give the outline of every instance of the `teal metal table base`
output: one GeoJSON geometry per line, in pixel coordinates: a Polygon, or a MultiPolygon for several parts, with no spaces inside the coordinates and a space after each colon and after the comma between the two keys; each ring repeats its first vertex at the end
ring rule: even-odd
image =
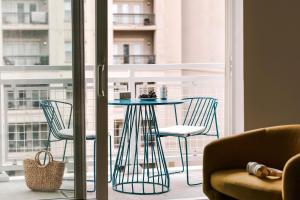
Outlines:
{"type": "Polygon", "coordinates": [[[127,104],[124,124],[117,156],[112,179],[112,185],[114,190],[123,193],[143,195],[152,194],[161,194],[169,191],[169,184],[170,186],[169,176],[162,146],[158,131],[158,127],[155,112],[154,105],[145,103],[141,104],[127,104]]]}

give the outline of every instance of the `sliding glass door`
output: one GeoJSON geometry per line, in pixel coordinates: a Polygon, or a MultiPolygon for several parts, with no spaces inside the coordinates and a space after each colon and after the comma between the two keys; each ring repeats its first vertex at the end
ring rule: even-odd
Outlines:
{"type": "Polygon", "coordinates": [[[108,193],[108,142],[109,140],[107,127],[108,122],[107,117],[107,51],[107,1],[102,1],[90,0],[86,1],[80,0],[77,1],[73,0],[73,64],[74,86],[74,105],[77,105],[77,116],[74,111],[74,122],[77,124],[74,126],[75,140],[74,146],[75,160],[75,198],[79,199],[88,198],[107,199],[108,193]]]}
{"type": "Polygon", "coordinates": [[[112,154],[108,150],[108,141],[111,141],[108,136],[108,70],[108,7],[107,0],[100,1],[96,1],[96,40],[96,57],[95,61],[96,69],[96,133],[97,137],[96,154],[96,199],[107,200],[108,198],[108,180],[110,179],[108,175],[108,154],[112,154]]]}
{"type": "MultiPolygon", "coordinates": [[[[88,199],[93,198],[108,200],[108,192],[111,199],[136,199],[135,193],[158,193],[157,185],[152,182],[157,180],[161,183],[158,187],[163,189],[164,195],[156,195],[156,199],[196,198],[200,198],[199,188],[186,186],[186,173],[172,173],[178,171],[185,172],[186,166],[182,167],[183,161],[180,152],[186,153],[183,143],[179,143],[177,138],[167,137],[159,139],[154,135],[148,134],[155,129],[182,124],[189,106],[181,102],[174,111],[174,105],[160,105],[150,106],[145,110],[135,109],[141,112],[137,120],[133,106],[112,103],[123,94],[138,102],[140,95],[146,92],[156,93],[159,99],[161,89],[167,88],[167,100],[178,100],[191,97],[210,97],[218,100],[216,115],[218,127],[213,126],[210,133],[220,133],[221,137],[225,135],[230,121],[230,98],[226,98],[231,87],[230,82],[231,71],[230,52],[225,52],[226,45],[225,0],[209,0],[171,1],[149,0],[0,0],[1,15],[0,26],[0,126],[0,171],[0,181],[7,180],[7,176],[23,176],[22,160],[33,157],[37,152],[45,149],[51,152],[56,160],[65,162],[64,180],[58,193],[44,194],[33,193],[28,189],[29,195],[37,195],[35,199],[64,198],[88,199]],[[58,127],[51,121],[52,111],[57,111],[55,123],[63,123],[58,127]],[[150,192],[142,189],[146,182],[150,183],[150,192]],[[173,174],[167,178],[167,171],[173,174]],[[156,148],[160,150],[151,151],[156,148]]],[[[206,144],[218,138],[202,136],[189,141],[187,147],[191,179],[201,182],[203,150],[206,144]]]]}

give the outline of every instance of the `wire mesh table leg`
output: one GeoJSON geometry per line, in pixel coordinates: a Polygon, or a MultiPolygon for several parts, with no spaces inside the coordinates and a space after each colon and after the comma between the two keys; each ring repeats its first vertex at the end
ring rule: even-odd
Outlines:
{"type": "Polygon", "coordinates": [[[113,190],[124,193],[145,195],[150,194],[161,194],[169,191],[169,176],[160,138],[158,132],[157,122],[156,119],[154,105],[128,105],[126,110],[125,119],[120,142],[119,148],[116,159],[112,180],[113,190]]]}

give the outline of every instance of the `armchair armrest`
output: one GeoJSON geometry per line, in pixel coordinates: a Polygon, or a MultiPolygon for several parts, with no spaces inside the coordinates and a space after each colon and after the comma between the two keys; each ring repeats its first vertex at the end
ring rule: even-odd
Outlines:
{"type": "Polygon", "coordinates": [[[283,199],[285,200],[289,200],[300,199],[300,193],[299,195],[300,187],[300,154],[297,154],[289,160],[286,164],[284,168],[283,177],[283,199]]]}

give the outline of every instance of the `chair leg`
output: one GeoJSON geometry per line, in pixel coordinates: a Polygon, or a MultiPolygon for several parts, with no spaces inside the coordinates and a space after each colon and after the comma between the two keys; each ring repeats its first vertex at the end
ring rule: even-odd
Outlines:
{"type": "Polygon", "coordinates": [[[181,138],[178,137],[178,140],[180,152],[181,162],[182,166],[182,170],[178,172],[180,173],[184,172],[184,162],[182,150],[181,142],[181,138]]]}
{"type": "MultiPolygon", "coordinates": [[[[88,192],[95,192],[96,190],[95,183],[96,185],[96,140],[94,140],[93,158],[93,179],[92,181],[94,185],[93,184],[93,188],[92,190],[88,190],[88,192]]],[[[109,184],[112,180],[112,153],[111,136],[109,136],[109,147],[110,153],[109,151],[110,163],[110,173],[108,182],[109,184]]]]}
{"type": "Polygon", "coordinates": [[[190,183],[189,174],[189,168],[188,153],[188,149],[187,138],[184,138],[185,142],[185,147],[186,153],[185,157],[186,155],[186,177],[187,183],[189,186],[193,186],[202,184],[202,182],[196,183],[190,183]]]}
{"type": "Polygon", "coordinates": [[[108,181],[108,183],[111,183],[112,179],[112,139],[110,134],[109,137],[109,157],[110,161],[109,159],[110,168],[109,166],[110,173],[108,181]]]}
{"type": "Polygon", "coordinates": [[[183,173],[184,171],[184,167],[185,169],[184,164],[184,159],[182,150],[181,139],[182,138],[178,137],[177,136],[178,142],[180,153],[180,157],[181,161],[182,169],[178,171],[171,172],[168,174],[174,174],[183,173]]]}
{"type": "Polygon", "coordinates": [[[215,112],[214,116],[215,120],[214,118],[215,121],[215,125],[217,137],[218,140],[219,138],[219,131],[218,127],[217,116],[215,112]]]}
{"type": "Polygon", "coordinates": [[[66,151],[68,139],[67,141],[66,139],[64,147],[63,158],[62,160],[64,163],[66,151]]]}
{"type": "MultiPolygon", "coordinates": [[[[172,174],[176,174],[183,173],[185,169],[184,162],[184,158],[182,148],[181,142],[181,138],[179,137],[177,137],[179,146],[180,154],[182,169],[178,171],[169,172],[168,174],[170,175],[172,174]]],[[[158,176],[159,175],[153,175],[155,176],[150,176],[150,178],[158,176]]],[[[163,175],[165,175],[164,173],[163,175]]]]}
{"type": "MultiPolygon", "coordinates": [[[[48,136],[46,148],[45,150],[48,151],[48,149],[50,145],[50,133],[48,136]]],[[[45,166],[47,154],[45,154],[44,159],[44,164],[45,166]]]]}

